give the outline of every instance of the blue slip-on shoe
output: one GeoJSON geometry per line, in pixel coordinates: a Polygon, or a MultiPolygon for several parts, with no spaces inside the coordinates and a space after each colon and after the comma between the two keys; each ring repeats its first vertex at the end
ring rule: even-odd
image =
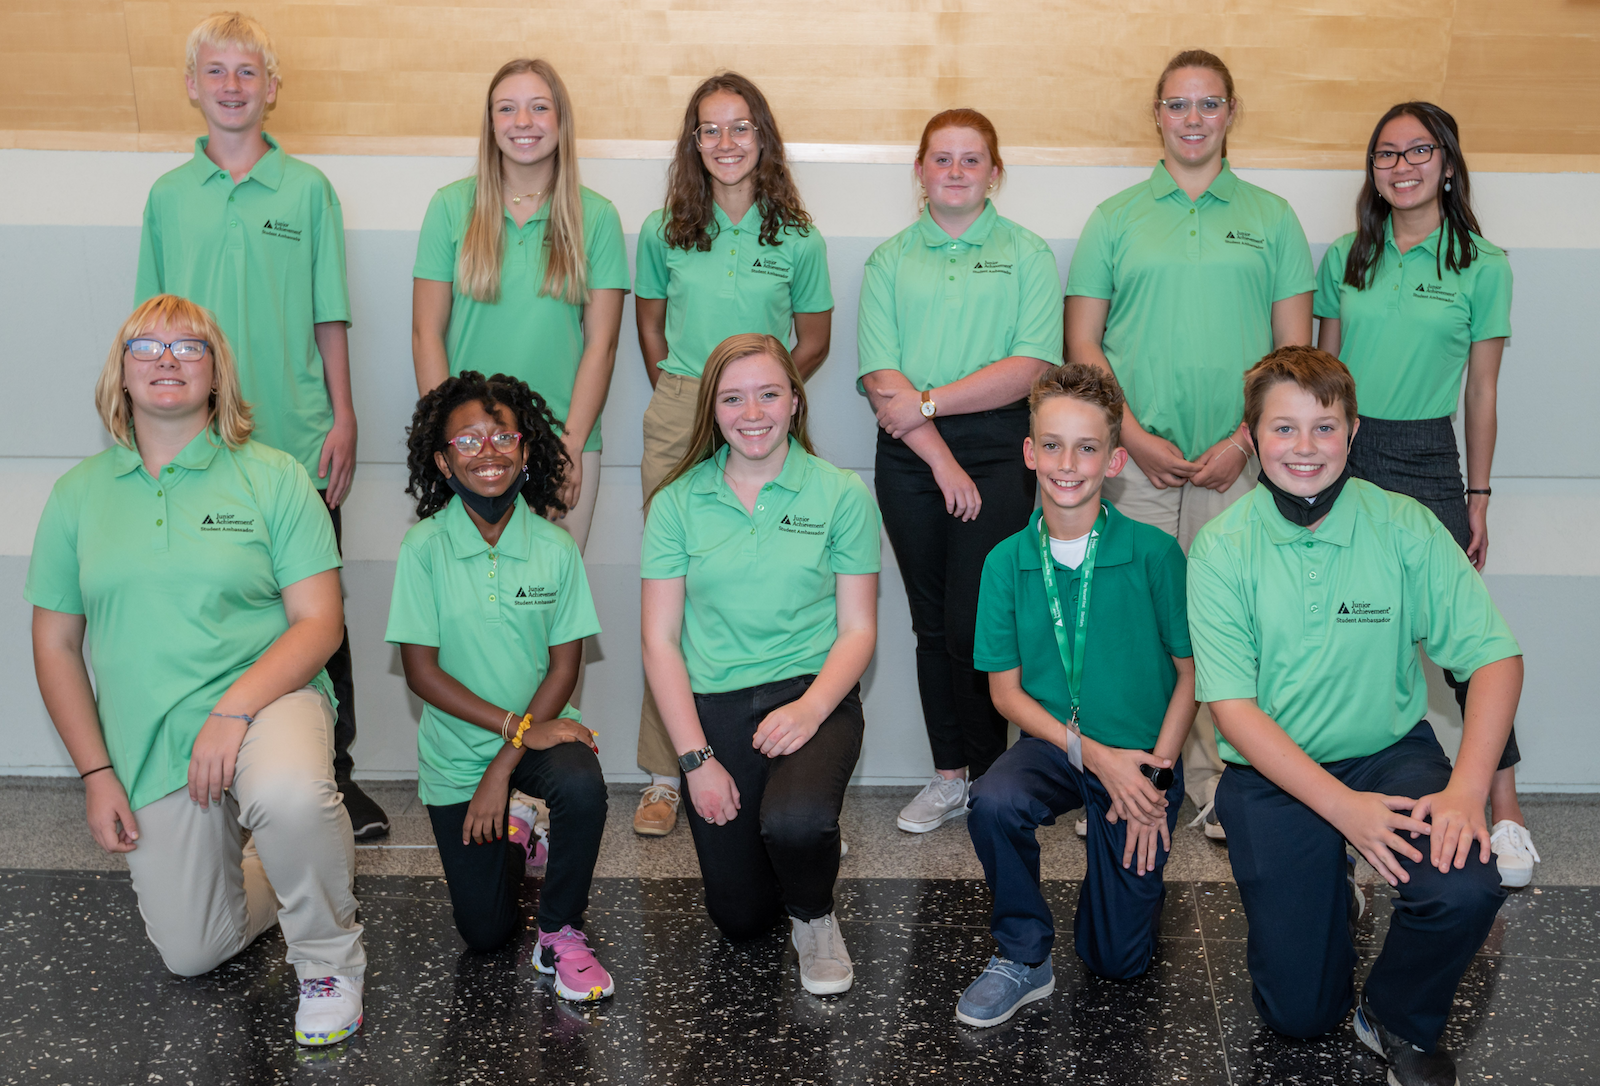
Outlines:
{"type": "Polygon", "coordinates": [[[983,972],[963,993],[958,1002],[956,1014],[958,1021],[976,1027],[990,1027],[1007,1021],[1024,1005],[1051,995],[1055,987],[1052,962],[1048,957],[1039,966],[1032,968],[1023,963],[992,956],[983,972]]]}

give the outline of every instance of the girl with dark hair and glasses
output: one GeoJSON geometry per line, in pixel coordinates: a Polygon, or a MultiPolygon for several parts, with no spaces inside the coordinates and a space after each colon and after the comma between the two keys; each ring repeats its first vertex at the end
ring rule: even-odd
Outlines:
{"type": "MultiPolygon", "coordinates": [[[[1356,380],[1363,412],[1348,460],[1352,475],[1421,501],[1444,524],[1480,572],[1487,558],[1490,476],[1497,431],[1496,385],[1509,324],[1512,276],[1505,253],[1481,237],[1470,199],[1470,182],[1454,117],[1431,102],[1406,102],[1393,107],[1378,120],[1368,144],[1366,178],[1357,201],[1357,230],[1335,241],[1322,260],[1313,308],[1320,321],[1318,346],[1344,361],[1356,380]],[[1464,371],[1467,481],[1464,489],[1452,417],[1462,396],[1464,371]]],[[[1508,740],[1491,789],[1493,847],[1505,886],[1526,886],[1538,857],[1516,798],[1514,766],[1520,759],[1514,731],[1508,740]]],[[[1464,713],[1468,684],[1445,674],[1464,713]]]]}
{"type": "Polygon", "coordinates": [[[569,702],[578,674],[583,639],[600,630],[578,548],[572,536],[546,518],[566,512],[562,496],[570,461],[546,401],[517,378],[466,371],[441,383],[420,399],[408,433],[409,494],[415,498],[420,522],[407,531],[398,559],[386,640],[399,644],[407,685],[425,704],[418,735],[419,797],[427,808],[452,901],[455,925],[470,949],[484,953],[509,941],[519,926],[525,850],[506,832],[510,788],[546,801],[559,846],[550,857],[538,906],[537,970],[555,975],[555,990],[564,999],[586,1001],[613,995],[613,982],[586,942],[583,921],[608,805],[593,736],[569,702]]]}
{"type": "MultiPolygon", "coordinates": [[[[788,165],[775,118],[763,94],[750,79],[726,70],[707,79],[690,96],[668,173],[666,206],[648,216],[639,232],[635,288],[639,344],[654,393],[643,419],[642,487],[647,498],[688,451],[703,367],[715,348],[733,334],[757,333],[775,336],[789,348],[801,378],[808,378],[828,355],[833,304],[824,240],[804,207],[788,165]]],[[[673,747],[647,687],[642,705],[637,760],[652,779],[642,794],[633,820],[636,833],[663,836],[676,826],[680,781],[673,747]]]]}

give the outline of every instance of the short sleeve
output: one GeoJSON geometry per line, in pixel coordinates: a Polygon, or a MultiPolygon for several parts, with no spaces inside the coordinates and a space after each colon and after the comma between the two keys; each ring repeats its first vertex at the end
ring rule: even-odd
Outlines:
{"type": "Polygon", "coordinates": [[[1004,542],[989,552],[983,567],[975,628],[974,668],[987,672],[1005,672],[1021,667],[1021,660],[1015,596],[1016,572],[1013,557],[1014,546],[1004,542]]]}
{"type": "Polygon", "coordinates": [[[1510,316],[1512,293],[1512,275],[1509,263],[1503,253],[1485,254],[1479,257],[1483,264],[1475,273],[1471,295],[1471,322],[1470,337],[1473,342],[1511,335],[1510,316]]]}
{"type": "Polygon", "coordinates": [[[797,244],[799,250],[792,264],[790,281],[791,311],[795,313],[818,313],[831,310],[834,306],[827,256],[826,243],[817,227],[813,224],[804,238],[792,237],[784,244],[797,244]]]}
{"type": "Polygon", "coordinates": [[[1238,571],[1218,549],[1197,558],[1192,550],[1187,571],[1188,622],[1197,675],[1196,699],[1205,702],[1257,697],[1259,673],[1259,651],[1238,571]]]}
{"type": "Polygon", "coordinates": [[[1324,255],[1317,273],[1317,284],[1313,302],[1313,315],[1321,319],[1342,319],[1342,297],[1341,290],[1348,249],[1345,238],[1330,246],[1324,255]]]}
{"type": "Polygon", "coordinates": [[[457,224],[453,221],[445,189],[440,189],[431,199],[422,224],[413,271],[414,278],[453,283],[455,279],[460,239],[457,232],[457,224]]]}
{"type": "Polygon", "coordinates": [[[153,189],[149,195],[144,209],[136,279],[134,306],[138,306],[150,298],[163,293],[162,254],[161,235],[156,208],[156,195],[153,189]]]}
{"type": "Polygon", "coordinates": [[[881,571],[880,512],[864,483],[856,473],[850,472],[834,509],[827,542],[831,573],[850,575],[875,574],[881,571]]]}
{"type": "Polygon", "coordinates": [[[1061,364],[1063,341],[1063,311],[1061,283],[1053,252],[1042,244],[1038,249],[1026,255],[1021,262],[1021,281],[1019,285],[1019,309],[1015,334],[1006,355],[1037,358],[1053,365],[1061,364]]]}
{"type": "Polygon", "coordinates": [[[324,199],[315,221],[312,281],[313,323],[339,321],[349,324],[351,317],[346,272],[345,241],[341,204],[331,185],[323,178],[324,199]]]}
{"type": "Polygon", "coordinates": [[[77,549],[77,531],[75,503],[63,496],[62,487],[59,481],[48,498],[37,526],[25,584],[24,597],[31,605],[52,611],[77,615],[84,614],[77,549]]]}
{"type": "Polygon", "coordinates": [[[1312,291],[1316,288],[1316,279],[1308,242],[1301,224],[1292,208],[1285,203],[1277,225],[1277,235],[1273,249],[1277,256],[1274,272],[1273,301],[1279,301],[1312,291]]]}
{"type": "Polygon", "coordinates": [[[676,494],[669,489],[657,493],[651,502],[645,526],[641,548],[641,579],[670,579],[685,576],[688,570],[688,557],[684,524],[676,494]]]}
{"type": "Polygon", "coordinates": [[[1187,560],[1175,539],[1165,536],[1161,553],[1152,557],[1149,570],[1150,588],[1159,637],[1168,655],[1177,658],[1187,658],[1193,655],[1188,613],[1187,590],[1187,560]]]}
{"type": "Polygon", "coordinates": [[[600,633],[600,627],[590,588],[576,543],[565,542],[563,548],[562,590],[558,594],[557,607],[549,632],[548,643],[553,646],[582,639],[600,633]]]}
{"type": "Polygon", "coordinates": [[[263,511],[269,527],[274,575],[280,589],[326,570],[340,568],[342,563],[327,509],[319,493],[312,485],[306,470],[298,461],[286,460],[275,488],[273,509],[263,511]]]}
{"type": "MultiPolygon", "coordinates": [[[[585,250],[587,262],[587,284],[590,289],[620,289],[626,292],[631,287],[625,244],[618,212],[610,201],[602,201],[585,224],[585,250]]],[[[421,259],[421,252],[419,247],[419,266],[421,259]]]]}
{"type": "Polygon", "coordinates": [[[1478,667],[1520,654],[1521,649],[1492,600],[1483,580],[1448,531],[1429,514],[1432,530],[1422,551],[1422,570],[1408,570],[1409,577],[1420,574],[1424,581],[1415,597],[1426,601],[1426,611],[1415,620],[1414,632],[1424,644],[1429,658],[1464,683],[1478,667]]]}
{"type": "Polygon", "coordinates": [[[407,540],[402,543],[397,561],[385,638],[386,642],[440,647],[441,643],[438,602],[435,598],[428,551],[407,540]]]}
{"type": "Polygon", "coordinates": [[[652,299],[663,299],[667,297],[670,276],[667,261],[666,243],[662,233],[664,222],[663,212],[659,210],[648,216],[640,231],[637,244],[634,290],[637,297],[652,299]]]}
{"type": "Polygon", "coordinates": [[[901,370],[901,340],[895,305],[895,275],[894,259],[883,247],[871,255],[866,263],[859,295],[857,325],[859,375],[887,369],[901,370]]]}
{"type": "Polygon", "coordinates": [[[1115,288],[1112,255],[1114,240],[1112,227],[1102,208],[1097,207],[1089,216],[1073,251],[1065,293],[1069,296],[1080,296],[1111,300],[1115,288]]]}

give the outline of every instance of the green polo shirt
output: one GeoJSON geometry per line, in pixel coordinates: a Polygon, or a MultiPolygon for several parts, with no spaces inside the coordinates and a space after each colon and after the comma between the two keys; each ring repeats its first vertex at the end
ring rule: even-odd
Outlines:
{"type": "Polygon", "coordinates": [[[1222,171],[1198,201],[1192,201],[1159,163],[1150,178],[1104,201],[1091,213],[1074,250],[1065,293],[1111,301],[1102,346],[1141,427],[1174,443],[1191,460],[1231,433],[1243,418],[1243,373],[1273,349],[1271,309],[1275,302],[1311,291],[1316,281],[1305,234],[1288,201],[1238,178],[1224,160],[1222,171]]]}
{"type": "MultiPolygon", "coordinates": [[[[1107,502],[1108,519],[1096,551],[1079,715],[1081,732],[1100,743],[1123,749],[1151,749],[1157,740],[1177,680],[1173,659],[1192,656],[1186,612],[1185,557],[1174,539],[1159,529],[1127,518],[1107,502]]],[[[1070,690],[1054,632],[1040,564],[1039,521],[1043,512],[1037,511],[1026,528],[1006,538],[990,552],[984,564],[977,617],[974,664],[979,671],[1000,672],[1020,668],[1022,689],[1062,723],[1072,716],[1070,690]]],[[[1082,572],[1053,563],[1070,647],[1073,643],[1082,572]]]]}
{"type": "MultiPolygon", "coordinates": [[[[118,445],[84,460],[56,481],[37,527],[24,593],[28,603],[48,610],[85,616],[100,722],[112,763],[134,810],[185,787],[193,742],[220,697],[288,628],[281,588],[341,565],[329,516],[302,467],[283,452],[252,441],[232,451],[208,428],[152,478],[134,450],[118,445]]],[[[313,683],[333,701],[327,674],[320,671],[313,683]]]]}
{"type": "Polygon", "coordinates": [[[719,206],[713,205],[714,222],[707,228],[713,239],[709,251],[668,247],[663,230],[665,209],[652,211],[641,228],[638,241],[634,288],[638,298],[667,300],[665,333],[670,355],[659,367],[666,372],[699,379],[711,351],[730,335],[763,332],[790,343],[793,313],[820,313],[833,309],[825,241],[814,224],[805,231],[784,227],[775,246],[760,243],[762,218],[759,205],[753,205],[736,225],[719,206]]]}
{"type": "MultiPolygon", "coordinates": [[[[1198,698],[1203,701],[1252,698],[1312,759],[1323,763],[1377,753],[1401,739],[1427,714],[1427,690],[1417,651],[1422,644],[1431,659],[1464,680],[1482,666],[1521,653],[1517,643],[1463,551],[1436,518],[1413,499],[1350,478],[1316,533],[1295,525],[1278,513],[1271,493],[1261,485],[1203,527],[1190,550],[1188,586],[1190,629],[1196,655],[1198,698]]],[[[1230,744],[1219,736],[1219,748],[1225,761],[1248,764],[1230,744]]]]}
{"type": "Polygon", "coordinates": [[[161,293],[178,295],[208,308],[215,316],[235,353],[243,395],[253,408],[254,440],[288,452],[306,468],[314,486],[325,488],[328,480],[316,477],[323,444],[334,417],[314,332],[315,323],[350,321],[341,205],[330,183],[318,169],[282,152],[269,135],[270,149],[239,183],[204,155],[208,137],[198,138],[192,160],[156,179],[145,208],[134,304],[161,293]]]}
{"type": "Polygon", "coordinates": [[[1382,419],[1411,420],[1441,418],[1453,414],[1458,406],[1463,375],[1472,342],[1510,335],[1512,275],[1505,253],[1478,235],[1471,235],[1480,253],[1464,271],[1454,273],[1440,263],[1440,230],[1402,255],[1393,241],[1392,220],[1386,220],[1383,246],[1371,285],[1359,290],[1342,282],[1354,233],[1344,235],[1328,249],[1319,268],[1314,315],[1340,321],[1340,356],[1354,375],[1361,414],[1382,419]]]}
{"type": "Polygon", "coordinates": [[[762,489],[753,512],[746,510],[725,480],[726,445],[655,496],[650,505],[642,546],[641,575],[644,579],[685,578],[685,607],[681,645],[694,693],[722,693],[818,672],[837,638],[836,575],[874,574],[880,571],[880,511],[859,476],[806,453],[791,436],[782,473],[762,489]]]}
{"type": "MultiPolygon", "coordinates": [[[[581,558],[571,536],[518,502],[496,546],[490,548],[457,496],[445,508],[409,529],[400,548],[385,639],[390,642],[437,647],[439,667],[492,705],[522,714],[549,670],[549,648],[601,632],[581,558]]],[[[505,745],[500,736],[424,704],[418,735],[418,795],[425,805],[446,805],[470,801],[490,761],[505,745]]],[[[579,712],[568,704],[559,715],[581,721],[579,712]]]]}
{"type": "Polygon", "coordinates": [[[861,287],[857,327],[859,375],[889,369],[901,371],[916,389],[926,390],[957,381],[996,361],[1011,356],[1034,357],[1055,365],[1061,363],[1063,333],[1059,275],[1052,251],[1040,237],[997,214],[992,201],[959,238],[953,240],[924,209],[919,220],[878,247],[867,260],[861,287]]]}
{"type": "MultiPolygon", "coordinates": [[[[519,229],[506,213],[500,301],[484,304],[454,288],[445,348],[452,376],[471,369],[487,374],[506,373],[519,378],[544,397],[557,419],[566,420],[584,344],[583,307],[541,294],[547,265],[546,242],[549,208],[548,201],[519,229]]],[[[423,222],[413,274],[415,278],[455,283],[461,247],[473,212],[477,179],[470,177],[439,189],[431,200],[423,222]]],[[[631,284],[619,215],[609,199],[582,187],[583,233],[589,289],[628,289],[631,284]]],[[[584,449],[597,452],[603,446],[598,418],[584,449]]]]}

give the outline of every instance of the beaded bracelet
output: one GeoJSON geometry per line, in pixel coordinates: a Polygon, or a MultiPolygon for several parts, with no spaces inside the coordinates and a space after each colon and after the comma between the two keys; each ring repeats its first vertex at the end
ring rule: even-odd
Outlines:
{"type": "Polygon", "coordinates": [[[212,711],[207,715],[227,719],[243,720],[247,726],[252,725],[255,721],[255,717],[248,714],[228,714],[212,711]]]}
{"type": "Polygon", "coordinates": [[[510,742],[510,727],[516,716],[513,711],[508,710],[502,723],[501,733],[503,741],[510,742]]]}

